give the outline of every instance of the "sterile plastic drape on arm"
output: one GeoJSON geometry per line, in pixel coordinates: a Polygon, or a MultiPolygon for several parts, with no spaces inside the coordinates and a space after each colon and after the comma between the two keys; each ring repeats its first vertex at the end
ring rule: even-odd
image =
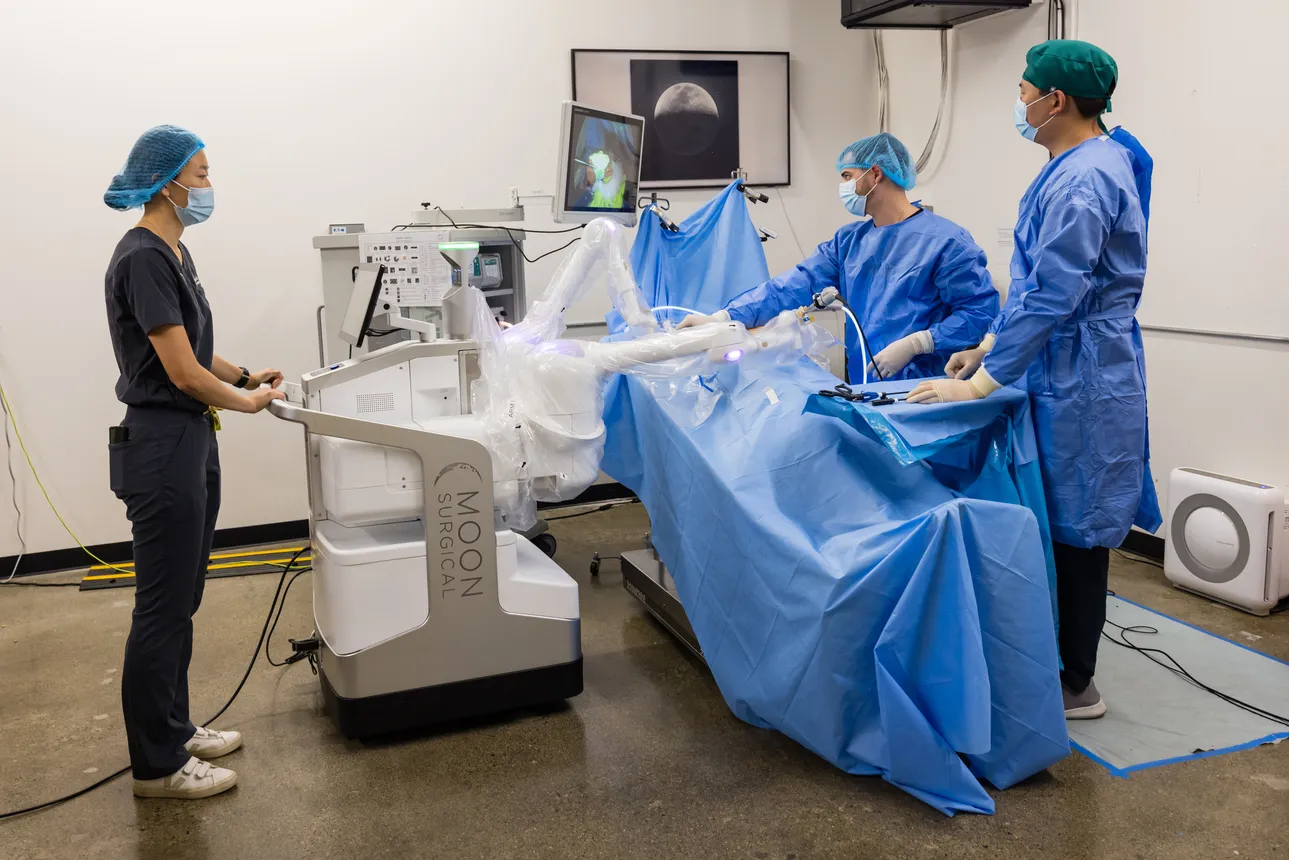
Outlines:
{"type": "Polygon", "coordinates": [[[1027,378],[1054,540],[1074,546],[1119,546],[1133,524],[1153,531],[1162,523],[1148,467],[1145,371],[1141,334],[1135,318],[1146,268],[1146,223],[1129,153],[1119,144],[1105,136],[1087,142],[1047,163],[1021,201],[1011,269],[1012,285],[1007,303],[991,329],[999,338],[983,367],[1003,385],[1027,378]]]}
{"type": "MultiPolygon", "coordinates": [[[[847,225],[795,268],[735,298],[726,307],[732,318],[752,328],[785,309],[808,303],[813,295],[830,286],[836,286],[864,326],[870,348],[876,353],[905,336],[924,330],[932,333],[935,353],[914,357],[897,378],[920,378],[941,375],[951,353],[977,345],[998,312],[999,299],[987,269],[986,255],[965,230],[925,209],[903,222],[878,228],[870,219],[847,225]]],[[[863,368],[860,338],[853,328],[847,331],[846,341],[851,376],[858,379],[863,368]]]]}

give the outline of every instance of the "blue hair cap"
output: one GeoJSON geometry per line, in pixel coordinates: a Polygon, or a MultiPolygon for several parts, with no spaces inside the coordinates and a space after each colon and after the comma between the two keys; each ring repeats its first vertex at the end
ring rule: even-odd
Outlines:
{"type": "Polygon", "coordinates": [[[837,161],[837,172],[849,169],[870,169],[875,166],[880,167],[885,175],[904,190],[911,190],[915,187],[917,177],[916,166],[907,149],[901,141],[889,133],[881,133],[853,143],[842,152],[837,161]]]}
{"type": "Polygon", "coordinates": [[[194,155],[204,147],[203,141],[190,131],[171,125],[163,125],[149,129],[140,136],[131,149],[125,165],[113,178],[103,198],[107,206],[122,211],[141,206],[153,198],[167,183],[171,182],[194,155]]]}

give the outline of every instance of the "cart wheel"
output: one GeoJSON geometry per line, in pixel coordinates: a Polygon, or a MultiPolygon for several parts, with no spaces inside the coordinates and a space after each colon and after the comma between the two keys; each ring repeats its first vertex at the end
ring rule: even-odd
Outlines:
{"type": "Polygon", "coordinates": [[[549,533],[544,533],[532,538],[532,543],[540,550],[550,558],[554,558],[557,548],[557,542],[554,536],[549,533]]]}

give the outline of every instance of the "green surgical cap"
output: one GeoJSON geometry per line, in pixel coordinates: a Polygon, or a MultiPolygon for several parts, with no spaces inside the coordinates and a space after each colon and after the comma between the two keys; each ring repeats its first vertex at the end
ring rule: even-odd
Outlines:
{"type": "Polygon", "coordinates": [[[1110,100],[1116,88],[1118,77],[1118,68],[1114,59],[1102,49],[1087,42],[1072,40],[1051,40],[1033,47],[1027,54],[1027,65],[1023,79],[1043,91],[1059,90],[1072,97],[1107,100],[1107,113],[1110,109],[1110,100]]]}

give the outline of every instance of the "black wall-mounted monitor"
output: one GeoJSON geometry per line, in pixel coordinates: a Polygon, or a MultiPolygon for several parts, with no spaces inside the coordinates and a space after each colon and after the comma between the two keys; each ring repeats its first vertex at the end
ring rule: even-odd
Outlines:
{"type": "Polygon", "coordinates": [[[841,24],[850,29],[946,29],[1005,11],[1029,8],[1034,0],[841,0],[841,24]]]}

